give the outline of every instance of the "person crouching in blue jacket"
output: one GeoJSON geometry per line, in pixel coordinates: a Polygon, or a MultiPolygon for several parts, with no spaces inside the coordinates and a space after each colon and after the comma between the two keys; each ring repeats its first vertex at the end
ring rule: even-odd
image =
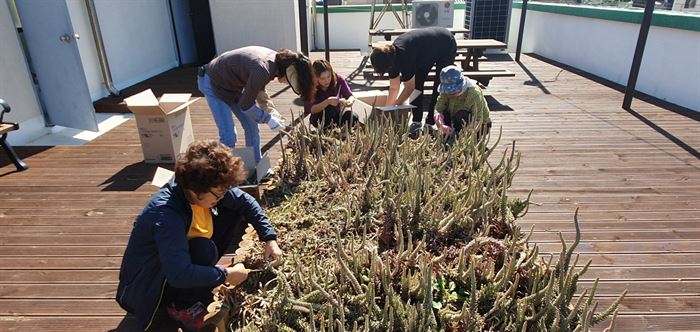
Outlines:
{"type": "Polygon", "coordinates": [[[282,253],[276,241],[277,235],[264,211],[253,197],[236,188],[246,177],[243,161],[233,155],[230,148],[214,140],[193,142],[178,158],[175,167],[175,179],[163,187],[153,196],[135,221],[122,261],[116,299],[122,308],[136,317],[136,321],[143,330],[152,329],[155,315],[161,307],[170,317],[180,322],[187,330],[198,330],[202,325],[207,306],[212,300],[211,289],[224,283],[238,284],[247,277],[247,270],[239,264],[234,267],[227,267],[216,264],[229,247],[237,247],[248,224],[253,226],[261,241],[265,242],[264,259],[279,259],[282,253]]]}

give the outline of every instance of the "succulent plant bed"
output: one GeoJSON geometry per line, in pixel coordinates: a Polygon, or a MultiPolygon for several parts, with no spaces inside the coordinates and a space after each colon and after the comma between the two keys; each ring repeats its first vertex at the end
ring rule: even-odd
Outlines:
{"type": "Polygon", "coordinates": [[[529,199],[508,198],[508,191],[520,162],[514,144],[500,149],[498,132],[479,140],[467,133],[449,146],[444,137],[423,136],[413,141],[397,126],[379,119],[349,133],[347,129],[328,132],[313,132],[304,125],[294,128],[289,135],[277,173],[279,178],[268,194],[269,214],[280,234],[279,242],[286,257],[281,265],[273,267],[255,259],[261,255],[250,255],[245,264],[253,270],[245,284],[227,291],[222,300],[229,305],[229,329],[246,331],[585,331],[610,316],[612,330],[618,305],[624,293],[608,308],[598,310],[595,303],[595,283],[591,290],[577,289],[577,281],[591,263],[578,264],[578,256],[572,254],[580,236],[576,215],[577,238],[569,245],[562,239],[562,251],[556,258],[539,256],[537,247],[528,243],[530,232],[520,230],[517,220],[527,212],[529,199]]]}

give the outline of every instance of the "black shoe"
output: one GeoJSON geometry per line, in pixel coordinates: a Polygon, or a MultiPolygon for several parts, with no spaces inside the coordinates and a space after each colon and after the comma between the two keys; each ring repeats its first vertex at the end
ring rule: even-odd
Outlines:
{"type": "Polygon", "coordinates": [[[412,122],[409,127],[408,132],[409,130],[409,137],[416,140],[421,133],[422,128],[422,124],[419,122],[412,122]]]}

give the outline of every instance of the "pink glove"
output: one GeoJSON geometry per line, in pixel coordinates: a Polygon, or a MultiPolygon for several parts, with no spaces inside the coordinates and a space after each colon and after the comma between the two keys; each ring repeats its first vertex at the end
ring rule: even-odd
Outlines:
{"type": "Polygon", "coordinates": [[[453,133],[454,129],[451,127],[444,124],[444,118],[443,114],[439,113],[435,114],[434,115],[434,119],[436,124],[445,135],[450,135],[453,133]]]}
{"type": "Polygon", "coordinates": [[[452,135],[452,134],[454,130],[453,128],[445,125],[441,125],[440,128],[445,135],[452,135]]]}

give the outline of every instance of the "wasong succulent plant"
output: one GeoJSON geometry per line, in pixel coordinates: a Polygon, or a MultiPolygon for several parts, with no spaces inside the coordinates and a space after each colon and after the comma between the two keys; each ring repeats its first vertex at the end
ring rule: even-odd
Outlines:
{"type": "Polygon", "coordinates": [[[508,198],[507,193],[519,164],[514,142],[497,157],[499,134],[494,144],[489,145],[489,136],[479,140],[472,134],[464,134],[451,145],[442,137],[423,136],[416,140],[409,139],[402,127],[379,118],[360,129],[312,132],[305,124],[290,131],[278,171],[279,179],[268,195],[270,216],[280,231],[280,243],[288,257],[282,266],[270,268],[229,293],[231,308],[230,329],[246,331],[584,331],[612,315],[611,330],[622,295],[606,310],[597,313],[594,302],[597,280],[591,290],[577,291],[577,282],[591,262],[577,268],[578,258],[574,250],[580,239],[578,211],[574,215],[577,239],[568,245],[561,236],[562,249],[557,262],[540,257],[537,246],[528,244],[531,233],[522,232],[516,220],[527,213],[529,199],[508,198]]]}

